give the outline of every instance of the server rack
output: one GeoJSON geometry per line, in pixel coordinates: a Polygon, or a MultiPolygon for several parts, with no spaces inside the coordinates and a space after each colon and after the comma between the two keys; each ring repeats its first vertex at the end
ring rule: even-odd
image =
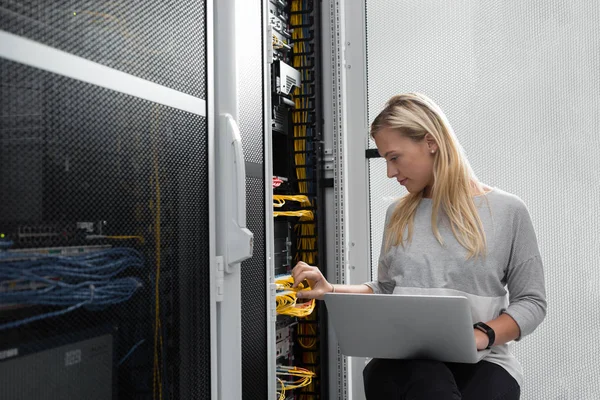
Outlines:
{"type": "MultiPolygon", "coordinates": [[[[320,57],[320,3],[311,1],[279,1],[271,0],[269,6],[270,33],[273,37],[272,94],[272,119],[274,194],[287,203],[277,208],[275,223],[275,275],[287,274],[298,261],[304,261],[325,271],[324,181],[323,176],[322,107],[320,57]],[[304,200],[292,198],[305,196],[304,200]]],[[[280,398],[310,399],[328,398],[327,371],[327,335],[325,309],[316,301],[314,311],[307,316],[291,318],[285,315],[277,315],[276,353],[277,365],[301,367],[315,374],[310,384],[288,391],[280,398]]],[[[278,380],[279,393],[285,384],[278,380]]]]}
{"type": "Polygon", "coordinates": [[[64,1],[29,3],[0,1],[0,124],[0,241],[2,246],[0,304],[1,377],[11,377],[0,387],[0,397],[50,399],[96,393],[94,387],[108,387],[105,398],[151,399],[209,398],[214,388],[211,373],[211,270],[209,211],[209,137],[207,107],[207,2],[180,2],[175,6],[152,1],[145,9],[131,4],[94,1],[79,3],[64,1]],[[101,348],[104,355],[83,383],[77,381],[78,371],[90,364],[101,348]],[[12,371],[23,371],[25,365],[39,373],[23,376],[7,375],[12,371]],[[170,46],[164,46],[164,36],[170,37],[170,46]],[[64,366],[55,369],[47,359],[64,366]]]}

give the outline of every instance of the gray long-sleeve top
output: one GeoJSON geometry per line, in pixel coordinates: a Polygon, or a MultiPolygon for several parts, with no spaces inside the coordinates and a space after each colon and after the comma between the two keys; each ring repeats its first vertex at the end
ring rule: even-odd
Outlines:
{"type": "MultiPolygon", "coordinates": [[[[473,322],[481,321],[485,322],[497,318],[502,312],[510,315],[518,324],[522,337],[531,333],[542,321],[546,314],[546,302],[543,266],[534,229],[527,207],[518,197],[495,188],[490,192],[475,199],[487,240],[487,253],[485,257],[467,259],[467,250],[458,243],[451,230],[446,216],[441,212],[438,225],[444,243],[443,247],[435,238],[431,225],[432,199],[423,199],[419,205],[415,217],[415,227],[411,243],[405,247],[395,246],[383,255],[383,249],[379,260],[377,281],[366,283],[376,293],[455,295],[465,296],[469,300],[473,322]]],[[[484,360],[501,365],[521,384],[522,380],[522,371],[519,363],[509,351],[508,344],[494,346],[484,360]]],[[[395,207],[396,202],[388,208],[386,219],[387,224],[395,207]]]]}

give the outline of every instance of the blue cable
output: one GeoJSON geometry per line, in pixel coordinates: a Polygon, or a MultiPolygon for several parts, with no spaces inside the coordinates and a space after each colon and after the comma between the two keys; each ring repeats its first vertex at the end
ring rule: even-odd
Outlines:
{"type": "MultiPolygon", "coordinates": [[[[55,311],[0,325],[0,330],[11,329],[39,320],[59,316],[75,310],[83,306],[88,309],[93,310],[100,310],[112,305],[118,304],[126,301],[130,299],[141,284],[137,279],[129,277],[127,278],[121,278],[113,281],[92,283],[87,286],[80,284],[76,285],[72,288],[67,288],[67,292],[60,292],[54,293],[50,291],[38,296],[29,293],[29,297],[25,296],[18,297],[14,296],[10,298],[10,303],[19,304],[59,306],[69,306],[62,310],[55,311]]],[[[0,304],[5,304],[4,293],[0,297],[0,304]]]]}
{"type": "Polygon", "coordinates": [[[127,277],[106,281],[88,281],[75,284],[69,284],[65,285],[64,282],[58,282],[54,285],[39,289],[22,290],[0,293],[0,304],[24,304],[37,305],[60,306],[71,305],[80,301],[89,302],[89,308],[95,308],[115,304],[128,300],[141,285],[137,278],[127,277]]]}
{"type": "Polygon", "coordinates": [[[0,331],[2,330],[15,328],[29,323],[43,319],[48,318],[59,316],[65,314],[74,310],[82,306],[85,303],[80,303],[70,307],[66,309],[39,315],[24,319],[7,323],[0,325],[0,331]]]}
{"type": "Polygon", "coordinates": [[[93,253],[71,257],[12,253],[0,252],[0,279],[4,279],[3,272],[12,267],[22,271],[27,271],[42,276],[50,274],[56,274],[64,278],[77,278],[102,279],[111,278],[117,275],[127,268],[139,268],[143,267],[142,257],[138,252],[132,249],[108,249],[93,253]]]}
{"type": "Polygon", "coordinates": [[[123,358],[119,361],[118,366],[121,366],[127,359],[137,348],[138,347],[145,342],[145,339],[142,339],[133,346],[123,358]]]}
{"type": "Polygon", "coordinates": [[[41,319],[59,316],[84,306],[90,310],[100,310],[129,300],[141,285],[140,281],[134,277],[115,278],[115,276],[129,268],[139,268],[143,266],[143,261],[140,253],[132,249],[124,248],[114,248],[71,257],[33,254],[0,252],[0,289],[3,282],[10,284],[0,294],[0,304],[18,304],[55,306],[67,308],[0,325],[0,330],[15,328],[41,319]],[[10,290],[16,286],[17,290],[10,290]]]}

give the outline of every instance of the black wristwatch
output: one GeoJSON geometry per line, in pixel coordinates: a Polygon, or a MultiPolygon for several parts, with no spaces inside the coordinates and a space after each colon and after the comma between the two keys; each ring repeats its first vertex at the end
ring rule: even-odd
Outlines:
{"type": "Polygon", "coordinates": [[[478,322],[473,325],[474,329],[477,329],[483,332],[487,335],[489,340],[488,345],[485,349],[489,349],[492,345],[493,346],[495,339],[495,333],[493,329],[486,324],[482,322],[478,322]]]}

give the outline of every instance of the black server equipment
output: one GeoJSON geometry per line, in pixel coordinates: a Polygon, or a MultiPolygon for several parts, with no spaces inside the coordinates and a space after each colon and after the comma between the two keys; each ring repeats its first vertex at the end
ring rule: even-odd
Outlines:
{"type": "Polygon", "coordinates": [[[271,69],[273,152],[273,183],[275,227],[275,260],[277,295],[276,351],[277,355],[277,398],[292,398],[303,400],[327,398],[326,329],[324,311],[316,301],[304,302],[296,298],[289,272],[299,260],[317,266],[325,272],[322,160],[323,156],[320,73],[320,3],[313,1],[293,0],[289,1],[271,0],[269,6],[269,19],[273,36],[273,61],[271,69]],[[289,225],[289,259],[284,259],[282,236],[289,225]]]}
{"type": "Polygon", "coordinates": [[[117,366],[126,360],[127,354],[119,363],[115,358],[115,349],[114,338],[116,332],[113,327],[109,326],[87,332],[71,333],[45,339],[28,342],[21,338],[17,343],[2,343],[0,350],[0,385],[3,389],[5,399],[29,399],[46,400],[69,399],[109,400],[117,398],[117,366]]]}
{"type": "MultiPolygon", "coordinates": [[[[321,72],[320,67],[321,42],[320,3],[313,0],[293,0],[290,5],[290,27],[292,31],[292,66],[300,71],[301,77],[301,84],[294,94],[295,107],[292,112],[294,168],[295,172],[292,178],[296,183],[300,194],[304,194],[310,199],[306,208],[313,212],[313,221],[299,221],[297,240],[296,259],[305,261],[320,268],[324,273],[326,269],[325,265],[324,226],[323,165],[321,72]]],[[[324,399],[328,397],[327,378],[327,335],[324,308],[317,302],[314,310],[308,317],[299,319],[296,329],[296,337],[299,365],[315,374],[310,384],[300,389],[297,399],[302,400],[324,399]]]]}
{"type": "Polygon", "coordinates": [[[275,276],[289,274],[293,259],[292,250],[292,224],[288,221],[276,220],[274,223],[274,258],[275,276]]]}

